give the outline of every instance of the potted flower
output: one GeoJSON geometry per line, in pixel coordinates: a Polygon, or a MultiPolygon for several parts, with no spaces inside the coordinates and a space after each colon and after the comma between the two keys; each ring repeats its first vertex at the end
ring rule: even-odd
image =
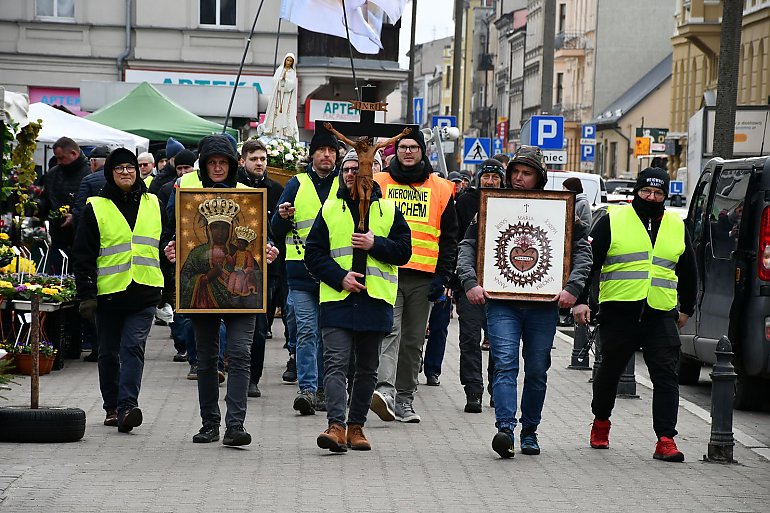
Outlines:
{"type": "MultiPolygon", "coordinates": [[[[12,355],[17,373],[27,375],[32,375],[32,346],[26,343],[8,345],[7,352],[12,355]]],[[[47,374],[51,372],[56,357],[57,351],[51,343],[47,341],[40,341],[39,351],[40,375],[47,374]]]]}
{"type": "MultiPolygon", "coordinates": [[[[271,177],[272,177],[283,185],[294,175],[304,170],[303,162],[307,157],[307,150],[305,144],[297,141],[281,139],[268,139],[263,137],[259,139],[265,144],[267,152],[268,164],[268,171],[271,177]]],[[[252,137],[252,139],[257,139],[257,137],[252,137]]]]}

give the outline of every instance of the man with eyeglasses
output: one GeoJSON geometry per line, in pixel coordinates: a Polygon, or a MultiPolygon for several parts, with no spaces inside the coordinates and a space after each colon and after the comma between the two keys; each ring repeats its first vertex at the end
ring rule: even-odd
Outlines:
{"type": "Polygon", "coordinates": [[[326,397],[328,428],[317,437],[317,446],[335,452],[345,452],[349,446],[352,450],[370,450],[371,446],[363,431],[376,382],[380,342],[392,328],[393,306],[396,299],[399,265],[405,264],[411,256],[411,233],[402,215],[392,202],[381,202],[381,189],[374,183],[364,233],[354,233],[360,217],[358,205],[362,199],[353,200],[351,196],[359,168],[359,158],[355,149],[351,149],[343,159],[337,194],[326,200],[308,236],[306,247],[306,261],[308,268],[320,281],[320,324],[323,338],[325,374],[324,387],[326,397]],[[346,416],[346,390],[350,390],[350,405],[346,416]],[[351,361],[354,369],[349,373],[351,361]]]}
{"type": "Polygon", "coordinates": [[[392,332],[382,341],[377,388],[373,394],[371,408],[382,420],[420,423],[421,417],[414,411],[413,400],[417,387],[426,327],[432,304],[447,294],[447,286],[454,269],[458,231],[453,195],[455,185],[433,173],[431,165],[426,155],[426,146],[422,133],[417,129],[396,143],[396,157],[384,171],[374,175],[385,200],[394,201],[409,225],[412,235],[412,255],[408,263],[400,267],[392,332]]]}
{"type": "Polygon", "coordinates": [[[100,389],[106,414],[104,426],[117,426],[119,432],[127,433],[143,423],[143,415],[138,403],[144,364],[145,346],[163,285],[163,278],[160,268],[160,253],[163,215],[160,203],[154,195],[148,194],[146,185],[138,177],[138,164],[135,154],[124,148],[118,148],[107,156],[104,170],[105,184],[97,196],[90,197],[84,209],[73,248],[73,258],[80,312],[83,318],[98,325],[99,350],[98,365],[100,389]]]}
{"type": "MultiPolygon", "coordinates": [[[[610,208],[607,215],[598,220],[591,232],[594,261],[587,283],[599,272],[599,315],[602,343],[602,364],[594,378],[592,409],[594,416],[590,437],[590,446],[601,450],[609,447],[610,416],[613,409],[619,379],[630,358],[641,347],[653,386],[652,417],[657,440],[653,459],[674,462],[685,461],[675,442],[679,398],[678,385],[678,367],[681,345],[677,328],[682,328],[694,312],[697,289],[697,278],[694,254],[689,236],[679,215],[665,210],[665,202],[669,189],[669,176],[665,170],[652,167],[644,170],[638,176],[631,205],[610,208]]],[[[588,291],[586,287],[572,310],[578,324],[589,323],[588,291]]]]}
{"type": "Polygon", "coordinates": [[[152,154],[148,152],[144,152],[138,155],[138,159],[140,175],[140,178],[145,181],[146,185],[149,187],[150,183],[151,183],[155,173],[154,164],[154,158],[152,154]]]}

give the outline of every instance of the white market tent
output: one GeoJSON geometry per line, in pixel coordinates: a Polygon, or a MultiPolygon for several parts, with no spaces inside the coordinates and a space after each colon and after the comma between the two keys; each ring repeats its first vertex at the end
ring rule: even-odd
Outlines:
{"type": "Polygon", "coordinates": [[[29,106],[28,120],[32,121],[43,120],[42,127],[37,140],[39,144],[51,145],[62,136],[66,136],[76,141],[79,145],[86,146],[107,145],[111,150],[121,146],[137,153],[147,151],[149,144],[148,139],[101,124],[78,116],[69,114],[43,103],[34,103],[29,106]]]}

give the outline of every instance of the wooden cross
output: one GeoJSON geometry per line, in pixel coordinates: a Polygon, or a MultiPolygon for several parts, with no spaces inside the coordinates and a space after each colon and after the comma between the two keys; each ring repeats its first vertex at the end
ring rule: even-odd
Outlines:
{"type": "MultiPolygon", "coordinates": [[[[315,132],[328,131],[323,125],[324,121],[329,121],[337,131],[350,138],[357,136],[384,137],[390,138],[400,134],[405,127],[410,127],[413,133],[420,129],[418,125],[406,125],[382,123],[376,123],[375,118],[376,111],[386,111],[386,103],[376,101],[376,87],[368,84],[361,88],[361,100],[351,101],[354,106],[360,110],[360,122],[350,122],[331,120],[315,120],[315,132]]],[[[354,250],[352,270],[365,275],[366,261],[366,252],[362,250],[354,250]]],[[[368,211],[365,215],[365,232],[368,231],[368,211]]],[[[364,281],[359,278],[360,283],[364,281]]]]}

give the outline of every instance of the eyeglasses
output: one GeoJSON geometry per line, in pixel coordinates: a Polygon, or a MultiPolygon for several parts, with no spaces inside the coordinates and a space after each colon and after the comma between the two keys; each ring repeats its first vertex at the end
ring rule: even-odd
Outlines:
{"type": "Polygon", "coordinates": [[[420,149],[420,145],[415,145],[411,146],[400,146],[398,147],[398,151],[402,153],[415,153],[420,149]]]}
{"type": "Polygon", "coordinates": [[[353,167],[355,168],[344,168],[342,171],[343,173],[356,174],[358,173],[359,169],[358,167],[353,167]]]}
{"type": "Polygon", "coordinates": [[[143,163],[139,163],[140,168],[141,167],[146,166],[152,166],[152,163],[150,162],[141,162],[143,163]]]}
{"type": "Polygon", "coordinates": [[[135,172],[137,168],[132,165],[120,165],[118,166],[113,167],[113,171],[119,173],[126,173],[126,174],[135,172]]]}
{"type": "Polygon", "coordinates": [[[640,196],[645,197],[649,197],[651,196],[657,199],[661,199],[665,197],[665,193],[662,190],[649,188],[643,188],[639,190],[640,196]]]}

